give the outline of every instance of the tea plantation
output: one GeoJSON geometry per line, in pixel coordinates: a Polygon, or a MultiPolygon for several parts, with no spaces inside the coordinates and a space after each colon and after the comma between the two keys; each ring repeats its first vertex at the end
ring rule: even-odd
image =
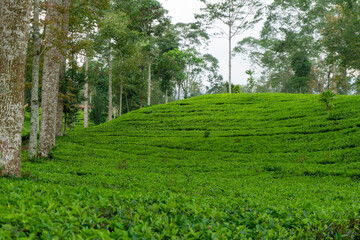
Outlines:
{"type": "Polygon", "coordinates": [[[334,109],[328,114],[315,95],[265,94],[234,94],[204,96],[135,111],[109,123],[86,129],[78,129],[59,139],[50,159],[33,162],[23,161],[23,177],[19,179],[0,179],[0,239],[201,239],[360,239],[360,96],[337,96],[334,109]]]}

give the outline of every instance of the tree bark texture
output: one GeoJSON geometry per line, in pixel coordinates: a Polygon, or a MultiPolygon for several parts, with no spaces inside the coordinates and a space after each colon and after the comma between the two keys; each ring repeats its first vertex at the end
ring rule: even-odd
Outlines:
{"type": "Polygon", "coordinates": [[[123,82],[121,79],[120,84],[120,92],[119,107],[119,115],[121,118],[122,114],[123,100],[123,82]]]}
{"type": "Polygon", "coordinates": [[[180,100],[181,94],[181,86],[182,85],[178,84],[178,100],[180,100]]]}
{"type": "Polygon", "coordinates": [[[165,103],[168,104],[168,90],[166,88],[165,99],[165,103]]]}
{"type": "Polygon", "coordinates": [[[148,66],[148,98],[147,103],[149,107],[151,104],[151,33],[149,36],[149,49],[148,66]]]}
{"type": "Polygon", "coordinates": [[[108,107],[108,121],[111,121],[112,119],[112,63],[111,54],[109,54],[109,84],[108,107]]]}
{"type": "Polygon", "coordinates": [[[147,103],[149,107],[151,104],[151,58],[149,55],[148,66],[148,96],[147,103]]]}
{"type": "Polygon", "coordinates": [[[39,106],[38,91],[39,83],[38,85],[39,80],[40,60],[40,56],[41,46],[40,48],[41,40],[39,34],[40,33],[39,20],[39,15],[40,11],[39,4],[39,0],[34,0],[34,13],[33,30],[34,52],[33,56],[32,75],[32,81],[31,88],[32,86],[31,95],[31,116],[30,129],[29,146],[29,150],[28,155],[29,159],[35,159],[37,152],[37,140],[39,121],[39,106]]]}
{"type": "Polygon", "coordinates": [[[332,85],[333,89],[333,92],[336,94],[338,94],[337,85],[336,79],[337,75],[337,67],[335,63],[333,66],[333,87],[332,85]]]}
{"type": "Polygon", "coordinates": [[[23,127],[24,113],[24,85],[26,58],[28,32],[30,16],[31,1],[27,0],[2,0],[0,6],[0,98],[0,165],[2,175],[20,176],[21,172],[21,132],[23,127]]]}
{"type": "Polygon", "coordinates": [[[229,40],[228,38],[229,42],[229,92],[231,95],[232,91],[232,37],[231,26],[229,26],[229,40]]]}
{"type": "Polygon", "coordinates": [[[47,26],[45,34],[45,39],[48,49],[44,57],[42,91],[42,111],[40,135],[38,153],[39,158],[46,158],[55,144],[56,120],[58,95],[59,77],[60,73],[61,59],[61,53],[54,41],[59,41],[58,36],[60,36],[59,29],[61,29],[61,14],[59,11],[62,5],[62,0],[49,0],[47,6],[47,11],[46,18],[47,26]]]}
{"type": "Polygon", "coordinates": [[[84,98],[85,98],[84,105],[84,128],[88,128],[89,127],[88,120],[88,101],[88,94],[89,90],[88,79],[89,59],[87,55],[86,54],[85,61],[85,81],[84,98]]]}
{"type": "MultiPolygon", "coordinates": [[[[68,0],[62,0],[62,5],[64,13],[63,12],[62,21],[62,45],[63,49],[61,57],[60,78],[60,79],[64,79],[65,78],[66,70],[66,61],[65,46],[67,42],[68,33],[69,29],[69,13],[70,1],[68,0]]],[[[56,128],[56,136],[63,136],[63,121],[64,103],[63,99],[59,95],[58,100],[57,107],[56,128]]]]}

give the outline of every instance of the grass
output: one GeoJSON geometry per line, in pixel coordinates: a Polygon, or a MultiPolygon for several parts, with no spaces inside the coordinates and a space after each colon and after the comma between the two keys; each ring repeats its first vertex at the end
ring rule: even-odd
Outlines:
{"type": "Polygon", "coordinates": [[[335,103],[335,109],[328,115],[315,95],[267,94],[234,94],[203,96],[170,104],[145,108],[128,114],[112,122],[86,129],[77,129],[65,137],[57,139],[57,147],[52,152],[52,159],[35,162],[23,162],[23,177],[19,179],[0,179],[0,238],[85,239],[312,239],[358,239],[360,235],[360,191],[360,96],[338,96],[335,103]]]}

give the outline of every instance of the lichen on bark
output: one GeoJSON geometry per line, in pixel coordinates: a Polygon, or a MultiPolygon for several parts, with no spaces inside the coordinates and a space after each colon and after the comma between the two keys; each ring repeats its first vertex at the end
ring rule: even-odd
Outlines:
{"type": "Polygon", "coordinates": [[[25,67],[27,44],[28,32],[30,16],[29,16],[31,4],[29,0],[2,0],[0,7],[0,83],[1,88],[0,95],[0,140],[2,147],[0,159],[0,166],[2,175],[20,176],[21,172],[21,132],[23,127],[24,113],[24,87],[25,67]]]}
{"type": "Polygon", "coordinates": [[[42,108],[41,125],[38,152],[39,159],[47,157],[51,150],[55,145],[56,115],[57,111],[59,76],[60,72],[61,53],[59,49],[58,36],[61,36],[61,14],[60,10],[62,5],[62,0],[49,0],[47,4],[47,9],[46,20],[47,26],[45,34],[45,41],[49,49],[45,52],[43,69],[42,94],[42,108]]]}

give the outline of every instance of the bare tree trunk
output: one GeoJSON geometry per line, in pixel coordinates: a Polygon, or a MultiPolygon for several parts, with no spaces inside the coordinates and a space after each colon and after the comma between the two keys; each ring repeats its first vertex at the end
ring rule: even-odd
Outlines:
{"type": "Polygon", "coordinates": [[[335,94],[338,94],[336,79],[337,73],[337,67],[335,63],[333,66],[333,86],[334,90],[333,90],[335,94]]]}
{"type": "Polygon", "coordinates": [[[111,53],[109,53],[109,84],[108,102],[108,121],[111,121],[112,119],[112,64],[111,53]]]}
{"type": "Polygon", "coordinates": [[[149,107],[151,104],[151,59],[149,55],[148,70],[148,96],[147,103],[149,107]]]}
{"type": "Polygon", "coordinates": [[[61,14],[59,10],[62,5],[62,0],[48,0],[48,5],[46,19],[48,23],[45,34],[45,40],[48,44],[49,49],[45,54],[43,67],[44,71],[42,85],[42,111],[40,135],[38,154],[40,158],[46,158],[55,144],[56,118],[58,94],[58,86],[60,71],[61,53],[57,46],[54,42],[57,41],[58,32],[61,26],[61,14]]]}
{"type": "Polygon", "coordinates": [[[165,103],[168,104],[168,91],[166,88],[165,97],[165,103]]]}
{"type": "Polygon", "coordinates": [[[85,66],[85,81],[84,98],[85,98],[84,105],[84,128],[88,128],[89,127],[88,120],[88,94],[89,90],[88,79],[89,59],[86,53],[85,66]]]}
{"type": "Polygon", "coordinates": [[[28,158],[33,160],[36,156],[37,152],[37,139],[39,124],[39,106],[38,93],[38,89],[40,62],[40,49],[41,51],[40,43],[40,39],[39,32],[40,34],[39,19],[39,15],[40,11],[39,6],[39,0],[34,0],[34,9],[33,32],[34,50],[33,59],[32,72],[32,76],[31,107],[31,117],[30,128],[29,147],[28,158]]]}
{"type": "Polygon", "coordinates": [[[21,172],[21,132],[23,127],[24,115],[24,85],[27,45],[28,31],[30,16],[30,7],[31,5],[29,0],[2,0],[0,7],[0,20],[1,24],[0,31],[0,166],[2,175],[20,176],[21,172]]]}
{"type": "Polygon", "coordinates": [[[119,114],[120,118],[122,116],[122,112],[123,98],[123,82],[121,79],[120,84],[120,92],[119,107],[119,114]]]}
{"type": "Polygon", "coordinates": [[[148,98],[147,103],[149,107],[151,104],[151,54],[150,56],[151,52],[151,34],[149,37],[149,46],[150,50],[148,62],[148,98]]]}
{"type": "Polygon", "coordinates": [[[231,95],[232,91],[232,84],[231,86],[232,82],[232,40],[231,33],[232,35],[231,28],[230,26],[229,29],[229,40],[228,38],[229,42],[229,92],[231,95]]]}
{"type": "Polygon", "coordinates": [[[180,100],[181,94],[181,86],[182,85],[178,84],[178,100],[180,100]]]}
{"type": "Polygon", "coordinates": [[[345,94],[348,95],[349,93],[349,82],[347,78],[347,70],[345,66],[344,68],[344,73],[343,71],[344,77],[343,75],[344,78],[346,90],[345,88],[345,94]]]}
{"type": "MultiPolygon", "coordinates": [[[[65,46],[67,42],[68,33],[69,29],[69,10],[70,4],[69,0],[62,0],[62,3],[64,12],[62,22],[62,31],[63,37],[62,42],[63,46],[65,46]]],[[[63,136],[63,118],[64,106],[64,102],[63,98],[59,97],[58,98],[57,108],[56,127],[56,136],[63,136]]],[[[61,60],[60,75],[60,79],[65,79],[66,69],[66,55],[62,53],[61,60]]]]}

